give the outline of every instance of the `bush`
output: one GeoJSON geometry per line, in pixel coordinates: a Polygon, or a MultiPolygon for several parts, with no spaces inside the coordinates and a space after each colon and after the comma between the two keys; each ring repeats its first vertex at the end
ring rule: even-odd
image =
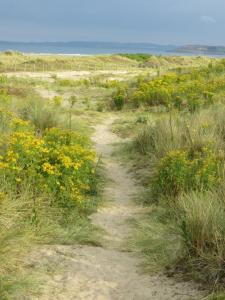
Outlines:
{"type": "Polygon", "coordinates": [[[57,79],[59,85],[63,87],[73,87],[77,84],[76,83],[74,80],[66,79],[57,79]]]}
{"type": "Polygon", "coordinates": [[[94,153],[89,150],[89,145],[87,140],[75,133],[54,128],[46,131],[42,138],[35,136],[35,132],[29,124],[19,119],[13,119],[12,124],[17,126],[13,132],[8,136],[8,146],[2,151],[2,155],[0,161],[0,175],[3,181],[6,181],[11,184],[11,189],[19,194],[23,185],[26,185],[28,181],[33,184],[34,194],[39,190],[44,190],[53,195],[56,202],[64,207],[76,205],[81,205],[85,195],[92,188],[94,167],[94,153]],[[21,126],[23,130],[20,130],[21,126]]]}
{"type": "Polygon", "coordinates": [[[119,88],[115,91],[117,92],[114,92],[112,96],[113,104],[117,110],[122,110],[123,106],[124,107],[127,96],[127,92],[126,88],[119,88]]]}
{"type": "Polygon", "coordinates": [[[54,96],[53,99],[53,103],[55,107],[60,107],[62,105],[62,101],[63,101],[62,97],[58,95],[59,96],[54,96]]]}
{"type": "Polygon", "coordinates": [[[46,102],[46,100],[38,99],[32,99],[26,102],[19,108],[18,113],[22,119],[28,120],[33,124],[34,124],[37,130],[38,131],[42,134],[45,130],[59,125],[59,109],[61,104],[61,100],[60,97],[55,97],[51,103],[46,102]]]}
{"type": "Polygon", "coordinates": [[[136,53],[138,54],[120,54],[120,56],[125,57],[132,60],[136,60],[136,61],[144,63],[144,62],[148,61],[151,57],[153,55],[147,54],[142,54],[136,53]]]}
{"type": "Polygon", "coordinates": [[[191,190],[207,190],[215,186],[219,183],[220,174],[219,173],[219,169],[221,162],[217,156],[208,148],[205,148],[200,151],[188,151],[182,150],[172,151],[168,153],[165,157],[160,160],[155,180],[153,186],[155,193],[174,197],[178,195],[183,192],[191,190]]]}
{"type": "Polygon", "coordinates": [[[163,105],[166,107],[173,107],[182,110],[188,110],[192,112],[196,111],[201,107],[206,107],[214,103],[216,99],[214,96],[220,91],[224,96],[225,83],[223,74],[224,70],[220,72],[216,71],[219,67],[219,63],[212,68],[208,67],[200,68],[197,73],[196,69],[192,68],[182,73],[179,71],[167,74],[150,80],[141,81],[137,80],[136,88],[132,90],[130,100],[136,106],[140,106],[141,104],[151,106],[156,106],[163,105]]]}

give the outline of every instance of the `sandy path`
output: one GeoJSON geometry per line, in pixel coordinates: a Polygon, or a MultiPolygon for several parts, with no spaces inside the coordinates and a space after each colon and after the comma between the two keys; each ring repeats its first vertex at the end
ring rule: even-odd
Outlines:
{"type": "Polygon", "coordinates": [[[49,261],[57,264],[59,270],[58,275],[46,276],[46,284],[43,291],[42,296],[31,299],[51,300],[55,299],[64,300],[74,299],[97,300],[180,300],[201,299],[199,290],[195,289],[192,283],[179,283],[162,275],[151,276],[146,274],[142,274],[139,265],[141,260],[133,253],[126,252],[125,243],[131,233],[131,229],[128,221],[131,217],[139,218],[143,212],[143,209],[135,205],[131,198],[138,192],[139,188],[136,182],[124,167],[112,155],[116,143],[120,141],[118,137],[111,132],[111,125],[114,119],[109,117],[104,123],[97,126],[95,135],[93,137],[98,153],[102,154],[105,167],[105,174],[108,180],[104,192],[104,197],[110,202],[104,207],[100,208],[98,212],[92,216],[93,223],[103,228],[106,232],[103,236],[103,247],[83,246],[50,246],[41,250],[38,256],[42,258],[40,264],[47,264],[49,261]]]}

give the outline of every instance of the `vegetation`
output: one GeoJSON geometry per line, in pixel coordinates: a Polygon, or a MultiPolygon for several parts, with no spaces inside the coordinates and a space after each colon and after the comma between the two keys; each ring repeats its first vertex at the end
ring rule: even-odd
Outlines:
{"type": "MultiPolygon", "coordinates": [[[[41,98],[32,87],[29,81],[0,76],[0,130],[1,134],[0,147],[0,176],[1,180],[0,189],[0,257],[2,262],[0,269],[0,299],[11,299],[14,292],[22,296],[27,287],[33,285],[30,281],[32,276],[23,271],[23,256],[32,251],[37,244],[44,243],[98,243],[95,230],[88,220],[87,215],[95,210],[97,203],[97,188],[96,157],[88,137],[73,130],[73,108],[70,104],[68,108],[62,106],[62,98],[58,96],[48,100],[41,98]],[[71,121],[68,125],[66,120],[71,115],[71,121]]],[[[74,102],[74,97],[69,102],[74,102]]]]}
{"type": "MultiPolygon", "coordinates": [[[[160,267],[170,273],[184,271],[193,277],[206,283],[213,288],[222,288],[224,278],[224,224],[225,215],[224,196],[224,113],[224,104],[210,106],[193,113],[185,112],[161,113],[157,116],[150,113],[146,122],[142,123],[129,152],[135,160],[135,169],[139,177],[147,188],[144,197],[144,202],[152,207],[148,217],[136,225],[137,234],[132,243],[148,257],[147,263],[151,270],[153,266],[160,267]],[[145,167],[143,171],[138,169],[145,167]]],[[[141,118],[134,117],[130,122],[136,124],[141,118]]],[[[135,128],[134,125],[130,127],[132,132],[135,128]]]]}
{"type": "Polygon", "coordinates": [[[138,63],[132,60],[127,59],[118,55],[110,55],[88,56],[74,56],[52,55],[39,55],[37,54],[29,55],[18,52],[8,52],[4,52],[0,53],[0,72],[11,72],[22,71],[37,72],[65,70],[70,71],[88,71],[118,69],[137,68],[138,63]]]}
{"type": "Polygon", "coordinates": [[[183,111],[184,109],[192,111],[219,101],[218,94],[224,94],[225,85],[224,78],[224,61],[214,64],[210,64],[208,67],[204,67],[200,69],[194,69],[192,68],[183,72],[182,69],[172,73],[168,73],[162,76],[149,81],[145,80],[139,80],[136,88],[131,93],[130,98],[134,106],[139,107],[140,105],[151,106],[163,106],[167,108],[175,108],[183,111]]]}
{"type": "Polygon", "coordinates": [[[0,256],[2,263],[0,269],[0,299],[9,299],[16,292],[18,296],[23,295],[32,277],[23,272],[23,257],[28,255],[35,246],[41,243],[88,244],[98,243],[96,236],[96,229],[89,222],[88,215],[96,209],[98,196],[98,180],[97,159],[88,136],[92,131],[91,127],[96,121],[106,117],[111,111],[119,116],[113,130],[122,137],[130,139],[124,151],[125,156],[130,159],[137,177],[144,186],[143,203],[151,208],[141,221],[134,224],[135,230],[131,246],[143,253],[146,258],[145,266],[149,270],[162,270],[171,275],[179,273],[186,274],[204,283],[213,290],[224,289],[225,231],[224,175],[225,157],[225,108],[224,104],[225,88],[224,72],[225,64],[223,59],[168,57],[131,54],[87,57],[40,56],[10,52],[0,53],[0,72],[31,71],[52,71],[52,75],[45,80],[38,78],[21,78],[0,76],[0,220],[0,256]],[[59,70],[90,71],[77,78],[60,76],[59,70]],[[107,73],[101,74],[100,70],[111,70],[107,73]],[[114,74],[112,70],[124,72],[114,74]]]}
{"type": "Polygon", "coordinates": [[[149,59],[149,57],[150,59],[152,55],[148,54],[144,54],[145,53],[141,54],[120,54],[120,56],[125,57],[130,59],[135,60],[139,62],[143,62],[141,63],[148,61],[149,59]]]}
{"type": "Polygon", "coordinates": [[[86,56],[75,56],[53,55],[24,54],[19,52],[7,51],[0,53],[0,72],[15,72],[19,71],[30,72],[40,72],[49,71],[53,72],[66,70],[69,71],[81,71],[112,70],[127,70],[132,69],[136,71],[141,68],[158,68],[158,67],[167,69],[182,66],[197,66],[204,65],[211,60],[210,59],[199,57],[194,58],[167,56],[169,57],[155,56],[151,56],[143,54],[136,54],[132,55],[128,54],[118,55],[108,55],[86,56]]]}
{"type": "Polygon", "coordinates": [[[127,88],[123,86],[119,86],[115,91],[112,96],[113,104],[114,107],[118,110],[122,110],[122,109],[124,106],[126,101],[127,95],[127,88]]]}
{"type": "MultiPolygon", "coordinates": [[[[136,233],[132,239],[132,245],[146,257],[145,267],[149,270],[163,270],[171,275],[183,273],[205,284],[213,290],[224,290],[224,238],[225,234],[224,229],[225,210],[224,199],[224,167],[225,163],[224,118],[225,114],[224,103],[225,92],[224,87],[224,60],[221,59],[199,69],[191,68],[182,68],[151,79],[147,77],[139,77],[129,85],[126,101],[126,109],[132,108],[133,112],[126,111],[114,126],[114,130],[123,137],[130,137],[131,141],[124,149],[123,153],[133,161],[133,167],[137,177],[143,184],[145,188],[143,199],[145,205],[152,207],[144,219],[134,224],[136,233]]],[[[224,294],[218,294],[212,295],[212,299],[224,299],[224,294]]]]}

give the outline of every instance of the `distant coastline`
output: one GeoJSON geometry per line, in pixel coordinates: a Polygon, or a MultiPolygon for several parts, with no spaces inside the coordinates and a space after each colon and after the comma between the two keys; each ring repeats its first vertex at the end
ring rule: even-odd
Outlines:
{"type": "Polygon", "coordinates": [[[195,56],[199,56],[203,55],[208,56],[225,56],[225,46],[215,46],[193,45],[186,45],[182,46],[172,45],[159,45],[151,43],[137,43],[103,42],[20,42],[0,41],[0,51],[7,51],[9,50],[22,52],[27,53],[49,55],[53,54],[64,55],[86,55],[109,54],[132,53],[143,53],[157,55],[172,55],[195,56]]]}
{"type": "Polygon", "coordinates": [[[197,53],[209,55],[220,55],[225,56],[225,46],[216,46],[198,45],[184,45],[186,46],[179,47],[175,50],[179,53],[197,53]]]}

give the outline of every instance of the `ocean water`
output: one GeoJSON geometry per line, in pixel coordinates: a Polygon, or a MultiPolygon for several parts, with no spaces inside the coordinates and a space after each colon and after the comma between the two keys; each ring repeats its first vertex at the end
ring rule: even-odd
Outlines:
{"type": "MultiPolygon", "coordinates": [[[[43,42],[39,43],[29,42],[24,43],[22,42],[10,42],[0,41],[0,51],[4,51],[9,50],[18,51],[28,53],[54,54],[77,55],[85,55],[108,54],[133,53],[142,53],[160,55],[184,55],[191,56],[204,55],[206,56],[208,55],[201,52],[181,52],[183,53],[177,51],[178,47],[174,45],[159,45],[148,43],[123,43],[101,42],[43,42]]],[[[217,57],[213,53],[208,56],[217,57]]]]}
{"type": "MultiPolygon", "coordinates": [[[[165,46],[152,44],[148,43],[119,43],[97,42],[54,42],[32,43],[12,42],[8,42],[0,41],[0,51],[4,51],[9,50],[18,51],[28,53],[65,54],[87,55],[96,54],[108,54],[131,53],[144,53],[160,55],[169,55],[180,54],[176,52],[176,46],[170,45],[165,46]]],[[[186,55],[194,55],[190,53],[186,55]]],[[[185,55],[183,52],[182,55],[185,55]]]]}

